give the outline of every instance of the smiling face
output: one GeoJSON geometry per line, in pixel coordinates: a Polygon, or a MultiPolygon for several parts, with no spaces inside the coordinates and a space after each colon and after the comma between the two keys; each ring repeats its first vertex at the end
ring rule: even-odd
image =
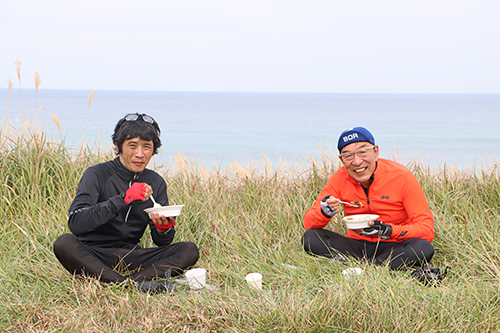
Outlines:
{"type": "Polygon", "coordinates": [[[363,158],[355,154],[352,160],[346,161],[342,158],[341,159],[344,166],[349,174],[364,187],[368,188],[371,183],[371,177],[376,169],[377,165],[376,161],[377,161],[379,154],[379,149],[377,145],[372,149],[371,149],[374,145],[369,142],[356,142],[346,146],[342,149],[341,154],[348,153],[353,153],[359,150],[365,149],[366,154],[363,158]]]}
{"type": "Polygon", "coordinates": [[[122,164],[129,170],[135,173],[138,173],[144,170],[148,164],[153,154],[154,150],[154,145],[152,140],[148,141],[144,140],[139,137],[134,138],[125,140],[123,143],[121,152],[119,158],[122,164]]]}

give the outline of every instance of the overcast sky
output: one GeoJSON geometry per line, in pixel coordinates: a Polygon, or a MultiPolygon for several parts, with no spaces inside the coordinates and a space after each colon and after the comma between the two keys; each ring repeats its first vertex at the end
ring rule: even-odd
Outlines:
{"type": "Polygon", "coordinates": [[[500,1],[496,0],[341,0],[232,0],[160,0],[156,1],[102,0],[73,1],[63,0],[0,0],[0,88],[6,88],[10,77],[15,87],[19,85],[14,64],[18,59],[22,62],[21,79],[22,88],[34,88],[33,72],[39,71],[42,81],[40,88],[60,89],[206,91],[319,92],[378,93],[500,93],[500,1]]]}

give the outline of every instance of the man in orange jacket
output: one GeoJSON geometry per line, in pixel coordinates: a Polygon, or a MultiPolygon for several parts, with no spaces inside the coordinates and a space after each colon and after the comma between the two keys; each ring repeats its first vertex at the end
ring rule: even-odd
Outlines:
{"type": "Polygon", "coordinates": [[[379,148],[375,143],[374,137],[365,127],[354,127],[343,132],[338,141],[338,148],[343,166],[336,171],[328,181],[313,205],[305,214],[304,223],[306,230],[302,239],[302,244],[308,253],[342,260],[346,257],[369,259],[378,265],[388,262],[391,269],[400,269],[404,267],[419,266],[430,261],[434,253],[434,249],[431,243],[434,237],[434,221],[423,191],[418,181],[410,171],[400,164],[386,159],[379,158],[379,148]],[[368,222],[369,227],[362,229],[348,229],[346,237],[324,228],[340,209],[341,202],[359,202],[358,207],[344,206],[345,215],[368,214],[380,215],[377,220],[368,222]]]}

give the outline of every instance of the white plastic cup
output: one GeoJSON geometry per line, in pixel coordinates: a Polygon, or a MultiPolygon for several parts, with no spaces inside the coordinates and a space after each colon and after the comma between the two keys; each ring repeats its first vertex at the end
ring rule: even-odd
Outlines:
{"type": "Polygon", "coordinates": [[[185,273],[190,289],[195,290],[203,288],[206,286],[206,270],[202,268],[197,268],[189,270],[185,273]]]}
{"type": "Polygon", "coordinates": [[[343,275],[347,278],[352,277],[350,276],[358,277],[363,274],[363,269],[359,268],[349,268],[342,271],[343,275]]]}
{"type": "Polygon", "coordinates": [[[249,273],[245,278],[245,279],[250,286],[255,289],[260,290],[262,289],[262,275],[259,273],[249,273]]]}

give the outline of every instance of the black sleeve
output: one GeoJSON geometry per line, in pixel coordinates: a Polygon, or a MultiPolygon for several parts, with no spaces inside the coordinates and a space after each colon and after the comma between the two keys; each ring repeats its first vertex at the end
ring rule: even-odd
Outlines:
{"type": "Polygon", "coordinates": [[[168,232],[163,234],[158,231],[154,225],[152,221],[150,221],[151,234],[153,242],[158,246],[163,246],[168,245],[172,243],[176,232],[175,227],[172,227],[168,232]]]}
{"type": "Polygon", "coordinates": [[[89,168],[84,173],[78,187],[77,193],[69,209],[69,214],[68,225],[71,232],[77,236],[91,232],[95,230],[117,216],[121,210],[126,204],[123,198],[120,194],[109,198],[108,200],[102,202],[98,202],[100,193],[100,182],[97,174],[95,168],[89,168]]]}

